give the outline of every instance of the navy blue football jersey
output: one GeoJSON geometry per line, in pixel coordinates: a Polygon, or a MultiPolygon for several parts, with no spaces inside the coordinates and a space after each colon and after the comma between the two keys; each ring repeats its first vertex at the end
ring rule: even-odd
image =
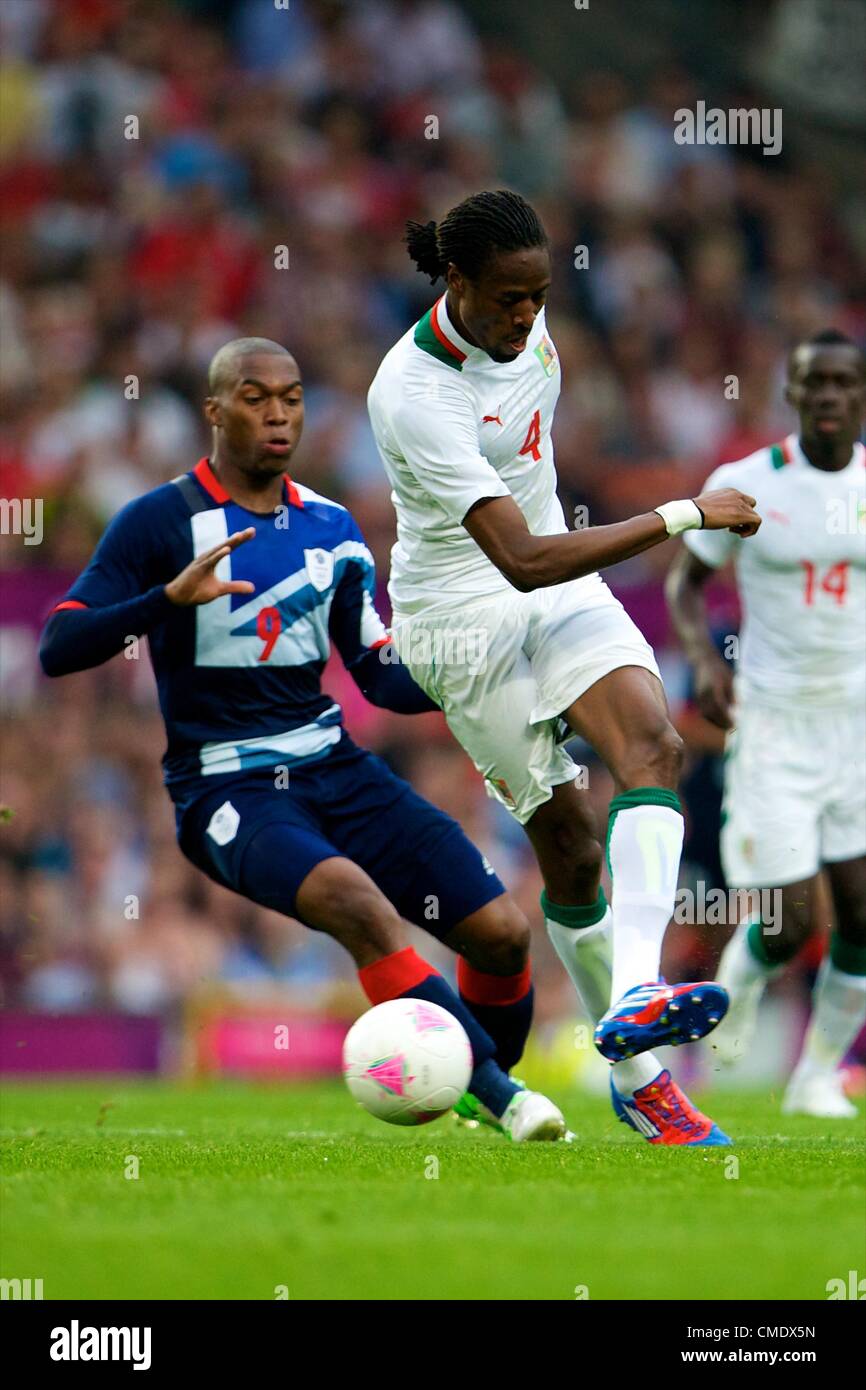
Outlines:
{"type": "Polygon", "coordinates": [[[348,509],[285,477],[282,505],[267,516],[252,512],[232,501],[204,458],[188,473],[128,504],[110,524],[87,567],[57,609],[109,607],[152,593],[158,620],[147,625],[148,638],[168,740],[164,761],[165,781],[175,801],[183,805],[214,786],[213,779],[258,768],[298,764],[326,757],[343,736],[342,710],[320,689],[332,639],[349,671],[389,637],[374,605],[375,563],[348,509]],[[228,594],[204,605],[182,607],[170,604],[160,589],[197,556],[251,525],[257,534],[217,564],[218,578],[252,581],[254,594],[228,594]]]}

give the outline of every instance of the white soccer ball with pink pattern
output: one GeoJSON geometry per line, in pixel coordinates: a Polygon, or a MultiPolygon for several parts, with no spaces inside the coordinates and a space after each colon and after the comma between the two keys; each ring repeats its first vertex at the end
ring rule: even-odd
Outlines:
{"type": "Polygon", "coordinates": [[[447,1112],[466,1091],[472,1070],[471,1044],[463,1027],[455,1017],[436,1003],[411,998],[387,1001],[370,1009],[355,1022],[346,1037],[343,1049],[343,1071],[348,1088],[355,1100],[372,1115],[389,1123],[407,1126],[424,1124],[447,1112]]]}

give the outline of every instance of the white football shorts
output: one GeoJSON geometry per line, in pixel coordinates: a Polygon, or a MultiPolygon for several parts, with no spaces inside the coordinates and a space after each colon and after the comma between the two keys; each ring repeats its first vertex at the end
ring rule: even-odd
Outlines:
{"type": "Polygon", "coordinates": [[[601,677],[622,666],[640,666],[659,676],[653,651],[625,610],[598,575],[523,594],[516,590],[418,616],[393,615],[393,637],[397,652],[418,685],[441,706],[451,730],[485,780],[487,793],[504,804],[522,825],[551,796],[553,786],[576,780],[580,771],[561,744],[571,736],[559,716],[601,677]]]}
{"type": "Polygon", "coordinates": [[[721,858],[730,887],[780,887],[813,877],[823,863],[841,862],[866,854],[866,705],[852,707],[779,709],[749,701],[746,695],[736,713],[737,724],[726,739],[725,772],[721,858]]]}

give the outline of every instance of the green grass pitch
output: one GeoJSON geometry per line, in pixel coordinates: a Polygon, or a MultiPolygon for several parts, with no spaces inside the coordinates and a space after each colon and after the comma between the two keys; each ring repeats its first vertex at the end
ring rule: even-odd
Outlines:
{"type": "Polygon", "coordinates": [[[2,1106],[3,1173],[0,1276],[42,1279],[45,1299],[274,1299],[283,1288],[291,1300],[368,1299],[826,1299],[826,1282],[863,1266],[863,1122],[781,1117],[777,1100],[763,1095],[716,1095],[711,1112],[739,1141],[730,1149],[656,1150],[616,1122],[604,1099],[575,1094],[557,1095],[580,1139],[575,1145],[513,1146],[491,1132],[458,1130],[449,1119],[413,1131],[389,1128],[356,1109],[339,1082],[307,1085],[109,1081],[5,1085],[2,1106]]]}

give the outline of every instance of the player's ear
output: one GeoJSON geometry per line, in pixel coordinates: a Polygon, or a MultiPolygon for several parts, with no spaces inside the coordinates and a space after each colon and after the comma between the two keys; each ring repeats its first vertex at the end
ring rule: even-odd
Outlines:
{"type": "Polygon", "coordinates": [[[446,284],[449,290],[453,290],[458,297],[462,297],[465,292],[465,278],[453,263],[449,263],[445,276],[446,284]]]}
{"type": "Polygon", "coordinates": [[[207,420],[213,426],[218,426],[222,423],[220,403],[218,397],[210,396],[205,399],[204,408],[204,412],[207,420]]]}

